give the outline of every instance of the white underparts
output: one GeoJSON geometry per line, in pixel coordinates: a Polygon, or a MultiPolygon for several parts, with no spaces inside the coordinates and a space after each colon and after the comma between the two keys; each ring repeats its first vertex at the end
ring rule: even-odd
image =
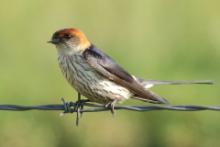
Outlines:
{"type": "Polygon", "coordinates": [[[99,85],[103,87],[103,89],[112,93],[118,94],[117,93],[124,99],[129,99],[127,98],[131,97],[131,94],[129,90],[119,85],[112,82],[113,81],[105,80],[101,80],[103,81],[99,81],[99,85]]]}

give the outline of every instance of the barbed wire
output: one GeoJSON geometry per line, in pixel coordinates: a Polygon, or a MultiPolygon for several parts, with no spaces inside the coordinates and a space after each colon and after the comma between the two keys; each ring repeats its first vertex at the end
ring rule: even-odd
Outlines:
{"type": "MultiPolygon", "coordinates": [[[[128,106],[123,105],[122,105],[115,106],[114,110],[122,110],[122,109],[126,110],[137,111],[146,111],[161,110],[180,111],[198,111],[205,110],[220,111],[220,106],[209,106],[189,105],[147,105],[143,106],[133,105],[128,106]]],[[[50,110],[48,111],[55,110],[61,110],[65,113],[71,113],[78,112],[74,109],[75,103],[71,102],[67,102],[64,104],[58,104],[38,105],[34,105],[28,106],[22,105],[2,104],[0,106],[0,110],[15,111],[19,111],[38,110],[50,110]]],[[[84,108],[79,112],[94,112],[105,111],[109,111],[109,108],[106,108],[104,105],[96,104],[88,102],[83,105],[88,107],[89,108],[84,108]]]]}
{"type": "MultiPolygon", "coordinates": [[[[79,123],[79,119],[80,115],[81,114],[85,112],[94,112],[109,111],[110,109],[100,104],[88,102],[87,102],[82,105],[87,107],[86,108],[84,107],[80,109],[76,109],[77,103],[75,102],[67,102],[66,103],[64,99],[62,99],[63,104],[57,104],[37,105],[28,105],[30,106],[24,105],[20,105],[4,104],[0,104],[0,110],[13,111],[20,111],[39,110],[53,111],[60,110],[64,112],[61,114],[70,113],[77,113],[76,121],[76,125],[80,124],[79,123]]],[[[116,110],[126,110],[143,112],[146,111],[164,110],[173,111],[200,111],[207,110],[216,111],[220,111],[220,105],[218,106],[210,106],[190,105],[140,105],[142,106],[136,105],[118,105],[113,108],[116,110]]]]}

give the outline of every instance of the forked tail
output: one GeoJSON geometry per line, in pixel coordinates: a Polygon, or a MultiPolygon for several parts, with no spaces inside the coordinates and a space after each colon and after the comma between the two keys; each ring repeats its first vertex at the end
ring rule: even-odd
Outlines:
{"type": "Polygon", "coordinates": [[[164,81],[160,80],[162,81],[158,80],[146,80],[138,79],[141,84],[147,89],[148,89],[156,85],[180,85],[195,84],[203,84],[210,85],[214,84],[214,82],[210,80],[201,80],[185,81],[186,80],[180,81],[164,81]]]}

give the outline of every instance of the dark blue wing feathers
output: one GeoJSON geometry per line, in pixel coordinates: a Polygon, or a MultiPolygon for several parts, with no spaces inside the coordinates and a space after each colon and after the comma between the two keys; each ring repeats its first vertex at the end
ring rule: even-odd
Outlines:
{"type": "Polygon", "coordinates": [[[110,57],[98,49],[93,45],[91,46],[85,51],[84,50],[84,55],[85,57],[92,56],[96,58],[101,66],[107,70],[107,71],[111,73],[128,82],[132,82],[134,80],[131,75],[127,72],[121,67],[110,57]]]}

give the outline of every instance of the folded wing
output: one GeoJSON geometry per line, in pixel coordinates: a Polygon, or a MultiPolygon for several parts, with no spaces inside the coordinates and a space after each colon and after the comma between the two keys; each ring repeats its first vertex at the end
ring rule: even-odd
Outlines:
{"type": "Polygon", "coordinates": [[[148,91],[136,80],[126,71],[108,56],[105,54],[103,52],[92,45],[92,46],[83,52],[83,55],[86,60],[96,71],[110,80],[128,89],[133,92],[137,99],[153,103],[167,103],[167,101],[165,99],[158,96],[149,91],[148,91]]]}

